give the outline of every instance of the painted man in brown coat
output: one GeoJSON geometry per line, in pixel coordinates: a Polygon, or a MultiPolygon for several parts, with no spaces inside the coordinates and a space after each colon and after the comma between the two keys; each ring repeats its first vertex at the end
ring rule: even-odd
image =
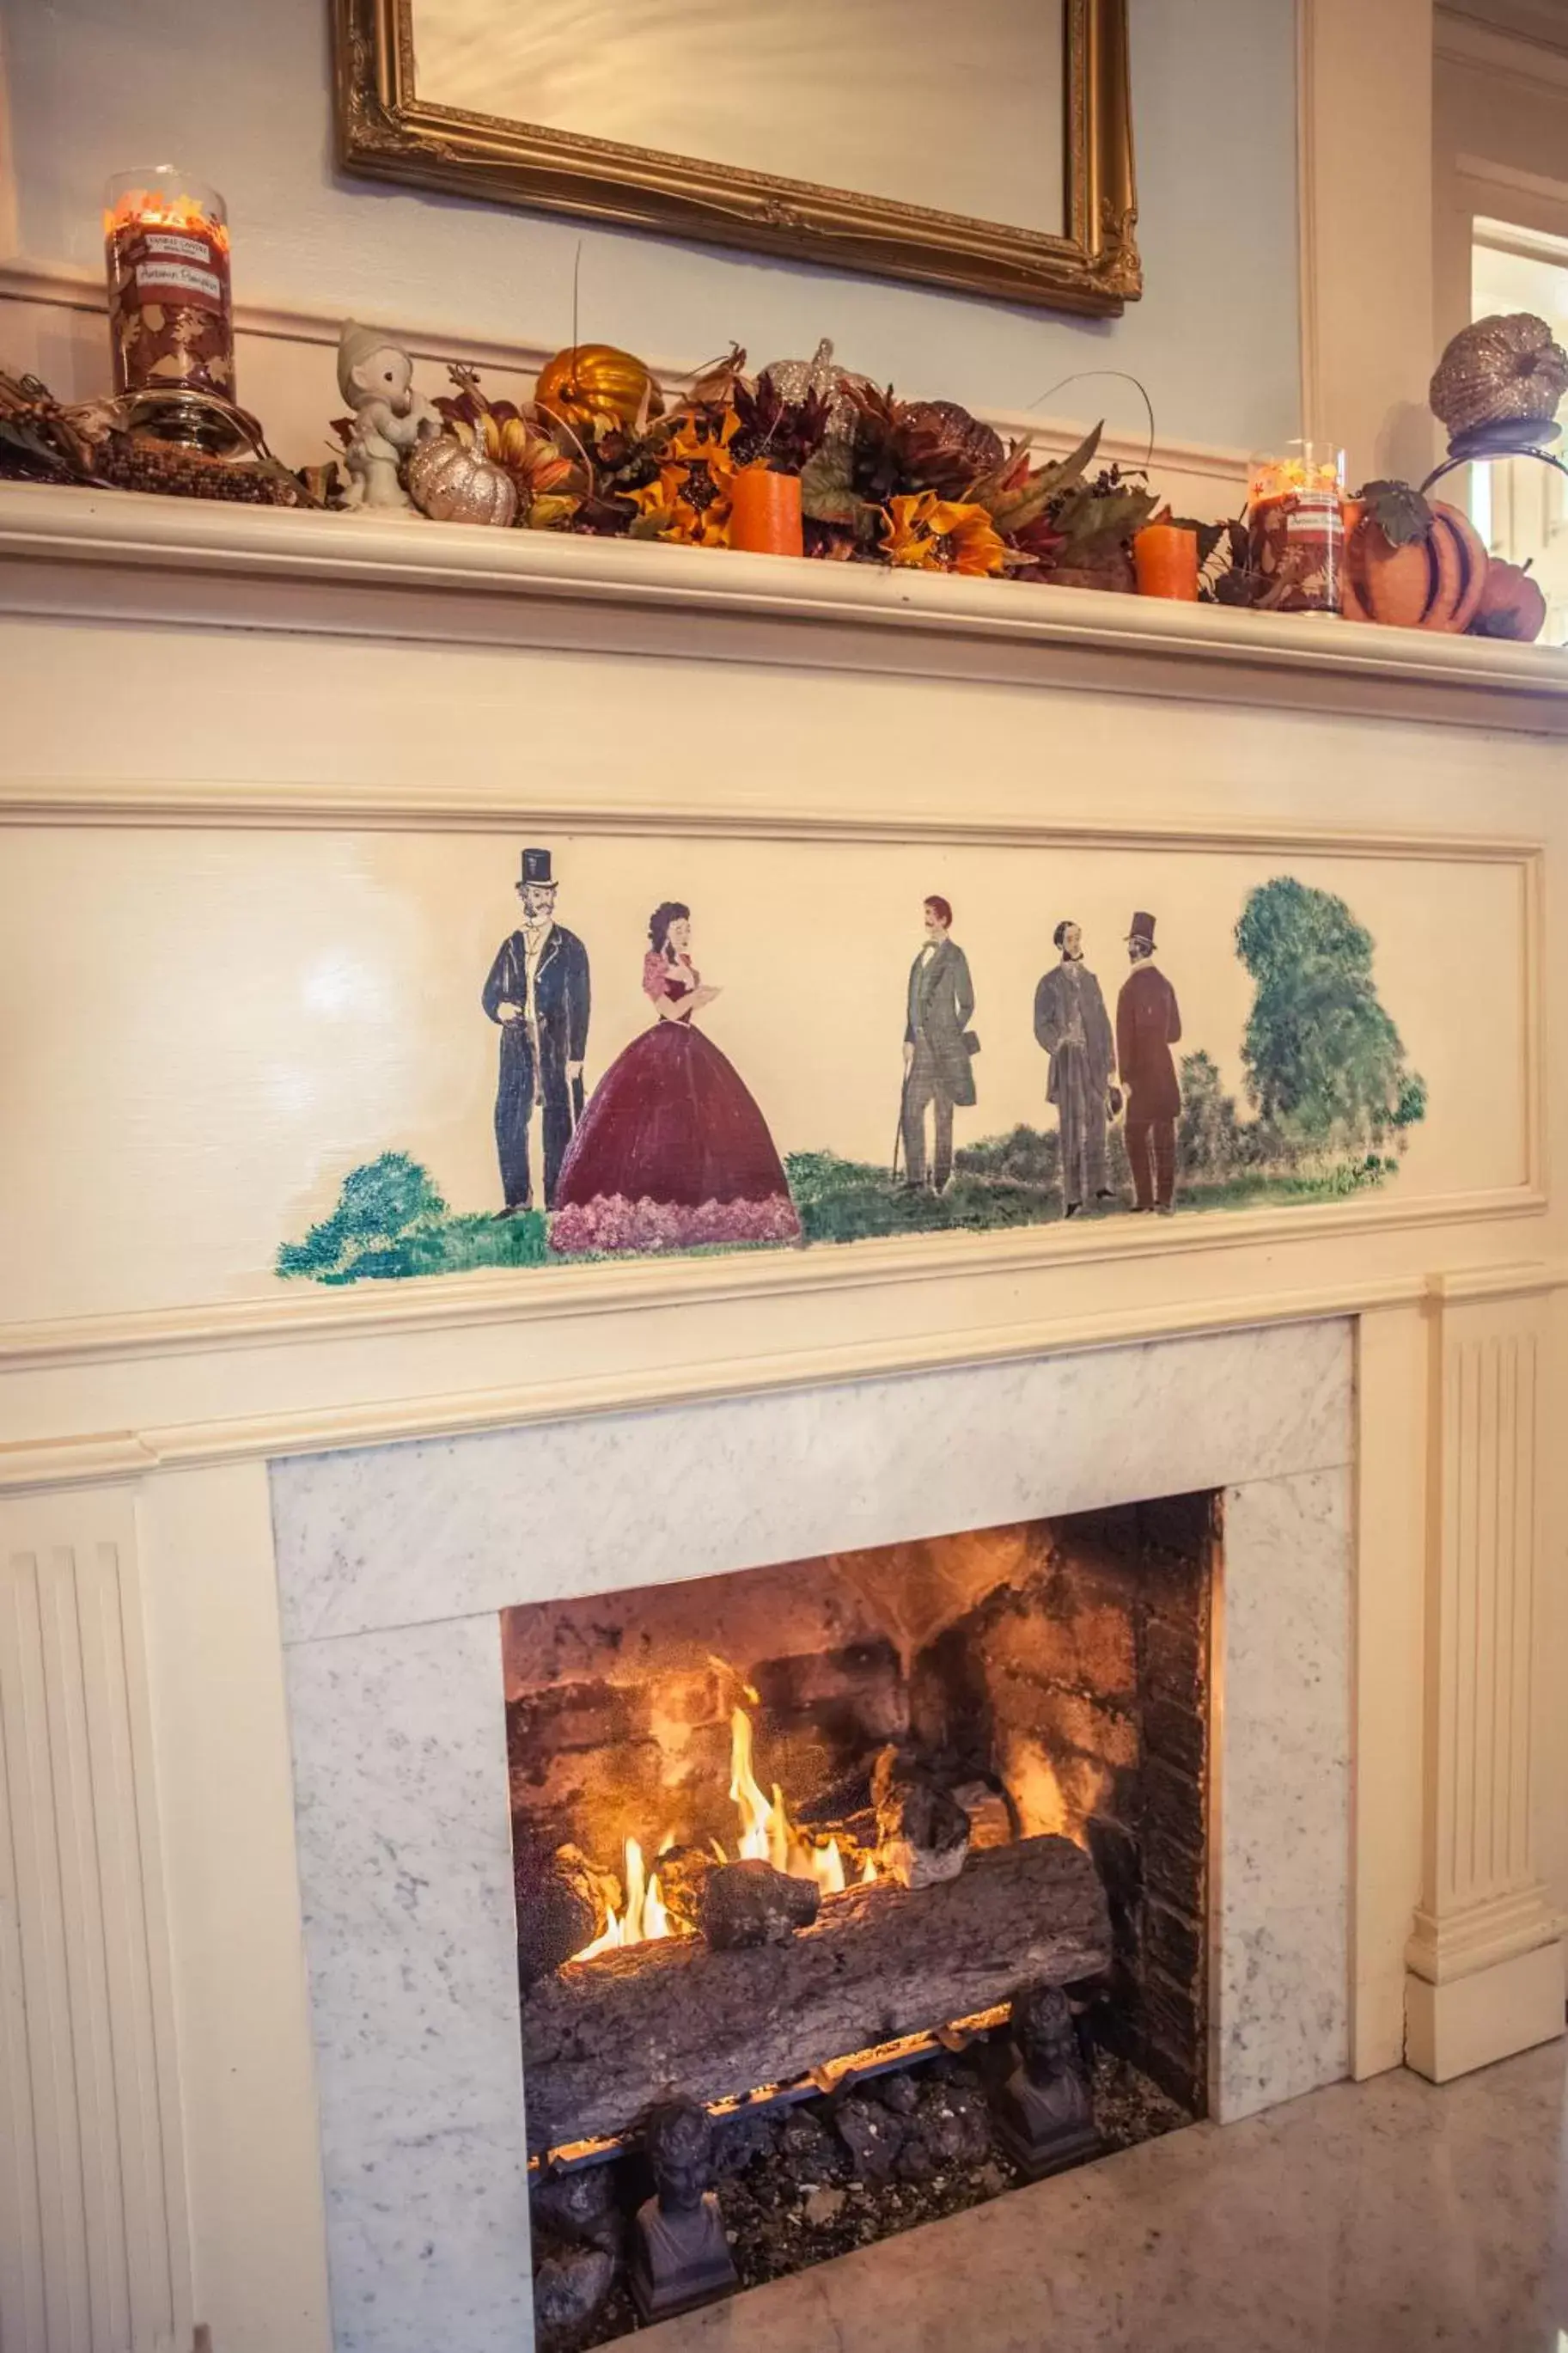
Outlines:
{"type": "Polygon", "coordinates": [[[1127,1098],[1125,1141],[1135,1188],[1134,1210],[1169,1212],[1173,1206],[1177,1122],[1182,1105],[1172,1047],[1182,1036],[1178,1002],[1170,982],[1154,965],[1154,918],[1142,911],[1135,913],[1127,943],[1132,970],[1120,993],[1117,1010],[1117,1059],[1127,1098]]]}

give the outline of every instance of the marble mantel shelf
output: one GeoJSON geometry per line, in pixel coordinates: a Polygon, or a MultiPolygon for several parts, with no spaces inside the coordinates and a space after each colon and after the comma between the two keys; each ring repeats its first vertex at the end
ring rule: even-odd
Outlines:
{"type": "Polygon", "coordinates": [[[1399,629],[1067,590],[634,543],[232,506],[104,491],[0,482],[0,609],[15,613],[390,637],[416,641],[589,648],[612,652],[1009,681],[1250,704],[1334,710],[1542,734],[1568,733],[1568,652],[1399,629]]]}

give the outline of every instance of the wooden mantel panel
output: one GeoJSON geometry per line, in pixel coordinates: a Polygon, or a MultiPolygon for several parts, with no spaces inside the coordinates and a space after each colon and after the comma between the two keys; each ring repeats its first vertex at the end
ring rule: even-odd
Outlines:
{"type": "MultiPolygon", "coordinates": [[[[1564,1252],[1547,1176],[1563,1117],[1546,1063],[1544,1009],[1563,968],[1546,929],[1568,662],[1541,649],[1109,596],[681,549],[0,484],[0,825],[35,947],[29,963],[8,926],[14,989],[44,1017],[74,988],[102,913],[134,910],[111,983],[34,1059],[38,1148],[83,1201],[48,1243],[26,1241],[0,1314],[0,1482],[22,1486],[749,1389],[1421,1301],[1433,1271],[1555,1266],[1564,1252]],[[242,1248],[196,1265],[182,1218],[249,1213],[256,1187],[233,1182],[268,1124],[233,1020],[245,987],[276,988],[279,966],[239,979],[223,963],[237,915],[253,961],[289,943],[291,978],[347,946],[346,900],[443,941],[458,996],[417,1018],[422,1070],[489,1050],[466,927],[474,906],[509,915],[518,840],[571,841],[579,913],[589,864],[630,843],[647,879],[702,869],[725,894],[779,908],[764,873],[862,876],[901,854],[919,891],[941,860],[970,877],[1037,871],[1041,888],[1008,919],[1029,973],[983,1006],[984,1096],[1012,1038],[1036,1064],[1026,1115],[1048,1125],[1027,1000],[1050,951],[1047,895],[1103,860],[1121,895],[1230,860],[1252,879],[1301,865],[1357,902],[1406,872],[1407,1002],[1485,932],[1485,987],[1434,997],[1475,1027],[1474,1082],[1515,1072],[1501,1130],[1460,1182],[1411,1181],[1322,1207],[882,1240],[839,1249],[488,1272],[335,1290],[272,1277],[272,1255],[354,1159],[420,1135],[402,1096],[333,1159],[309,1125],[242,1248]],[[185,1058],[213,1112],[174,1076],[173,1050],[219,1015],[232,1060],[185,1058]],[[416,902],[440,862],[449,876],[437,923],[416,902]],[[146,1147],[184,1120],[155,1184],[146,1147]]],[[[453,1185],[460,1208],[488,1200],[488,1082],[467,1077],[453,1185]]],[[[1223,956],[1240,893],[1201,884],[1177,952],[1223,956]]],[[[329,1046],[300,1034],[274,1043],[323,1108],[336,1087],[329,1046]]],[[[902,983],[897,957],[870,967],[853,1019],[875,1043],[902,983]]],[[[595,986],[640,954],[641,900],[595,946],[595,986]]],[[[1123,950],[1104,919],[1093,950],[1108,980],[1123,950]]]]}
{"type": "MultiPolygon", "coordinates": [[[[1334,1315],[1358,1319],[1355,2068],[1394,2065],[1429,1984],[1441,2070],[1500,2048],[1521,1971],[1553,1993],[1568,1855],[1526,1719],[1568,1722],[1560,1494],[1544,1474],[1514,1482],[1540,1541],[1478,1553],[1445,1518],[1447,1489],[1502,1457],[1462,1402],[1489,1348],[1550,1430],[1568,1241],[1555,1176],[1568,1150],[1568,1083],[1546,1032],[1568,984],[1561,923],[1568,660],[1547,651],[1336,624],[709,553],[0,485],[0,886],[6,1108],[48,1174],[0,1300],[0,1471],[24,1555],[109,1617],[142,1527],[160,1746],[182,1772],[162,1793],[198,2295],[219,2353],[327,2343],[265,1460],[269,1457],[1334,1315]],[[1178,979],[1227,956],[1244,893],[1298,871],[1378,932],[1378,980],[1444,1100],[1393,1186],[1340,1200],[689,1259],[530,1268],[333,1288],[274,1277],[276,1246],[322,1213],[348,1166],[393,1145],[423,1152],[461,1209],[491,1200],[489,1037],[476,1000],[525,842],[566,849],[608,1008],[595,1071],[629,1035],[647,908],[672,888],[747,931],[727,959],[823,949],[809,920],[820,877],[834,877],[832,947],[861,953],[858,878],[887,859],[873,892],[898,951],[867,953],[816,1035],[865,1020],[880,1154],[892,1140],[909,916],[949,869],[967,883],[971,944],[999,975],[980,1018],[987,1117],[1004,1058],[1035,1054],[1028,1011],[1056,920],[1095,900],[1094,955],[1108,982],[1125,959],[1126,911],[1156,905],[1178,979]],[[351,939],[398,996],[376,1049],[392,1078],[370,1117],[343,1105],[354,1050],[300,983],[351,939]],[[1446,1690],[1447,1644],[1485,1580],[1509,1662],[1536,1628],[1531,1682],[1486,1718],[1423,1703],[1446,1690]],[[1421,1806],[1439,1768],[1459,1772],[1487,1833],[1485,1882],[1443,1879],[1447,1825],[1421,1806]],[[285,966],[290,1019],[261,1085],[253,1032],[285,966]],[[1516,1850],[1529,1762],[1534,1851],[1516,1850]]],[[[49,2114],[94,2133],[116,2276],[184,2353],[191,2318],[154,1888],[79,1868],[68,1926],[58,1856],[29,1862],[29,1935],[69,1942],[96,1904],[117,1932],[141,2092],[103,2071],[49,2114]]],[[[35,2221],[0,2242],[0,2332],[34,2329],[45,2269],[35,2221]]],[[[93,2294],[80,2201],[49,2270],[50,2294],[93,2294]]],[[[60,2157],[0,2147],[0,2223],[60,2157]]],[[[1247,1005],[1232,969],[1212,1029],[1234,1064],[1247,1005]]],[[[7,1721],[9,1799],[51,1758],[7,1721]]],[[[714,1026],[752,1075],[740,987],[714,1026]]],[[[11,2039],[12,2073],[60,2047],[11,2039]]],[[[0,1899],[0,1980],[20,1968],[0,1899]]],[[[138,1819],[153,1821],[150,1772],[136,1763],[138,1819]]],[[[1048,1125],[1037,1061],[1026,1116],[1048,1125]]],[[[12,1581],[37,1618],[33,1567],[12,1581]]]]}

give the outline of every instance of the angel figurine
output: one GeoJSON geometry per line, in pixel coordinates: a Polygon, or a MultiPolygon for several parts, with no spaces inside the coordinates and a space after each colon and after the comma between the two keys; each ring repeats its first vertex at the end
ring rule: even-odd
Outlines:
{"type": "Polygon", "coordinates": [[[348,321],[341,330],[337,373],[341,394],[355,414],[345,462],[349,481],[345,503],[353,510],[386,512],[411,509],[412,502],[399,478],[401,460],[418,442],[440,432],[443,421],[436,408],[412,387],[412,358],[383,332],[348,321]]]}

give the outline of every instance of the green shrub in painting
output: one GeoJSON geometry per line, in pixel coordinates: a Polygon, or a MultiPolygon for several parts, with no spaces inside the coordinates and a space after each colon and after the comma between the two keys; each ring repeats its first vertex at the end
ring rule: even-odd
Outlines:
{"type": "Polygon", "coordinates": [[[1236,931],[1237,948],[1257,987],[1243,1041],[1243,1063],[1262,1125],[1310,1150],[1373,1151],[1392,1134],[1398,1139],[1426,1114],[1426,1084],[1407,1063],[1398,1030],[1379,1000],[1372,972],[1373,939],[1342,898],[1289,877],[1279,877],[1249,892],[1236,931]]]}
{"type": "Polygon", "coordinates": [[[533,1212],[509,1218],[452,1213],[426,1170],[405,1153],[388,1153],[349,1172],[334,1209],[300,1241],[282,1245],[276,1262],[279,1275],[309,1277],[327,1284],[542,1262],[545,1254],[543,1217],[533,1212]]]}

